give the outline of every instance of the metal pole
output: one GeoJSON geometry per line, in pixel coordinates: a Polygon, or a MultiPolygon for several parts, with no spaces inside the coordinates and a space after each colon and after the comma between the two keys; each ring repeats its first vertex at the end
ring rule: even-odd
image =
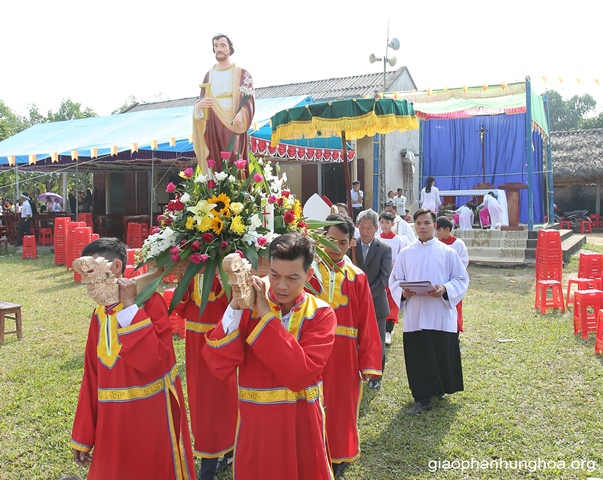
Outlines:
{"type": "Polygon", "coordinates": [[[554,183],[553,176],[552,153],[552,148],[550,134],[550,122],[549,111],[548,94],[544,93],[543,98],[547,124],[549,127],[549,135],[547,139],[547,173],[548,195],[548,219],[549,223],[554,223],[554,183]]]}
{"type": "Polygon", "coordinates": [[[531,100],[531,86],[530,77],[526,76],[526,105],[525,128],[525,149],[526,155],[528,182],[528,230],[533,230],[534,222],[534,209],[533,186],[533,165],[532,134],[532,123],[531,100]]]}
{"type": "Polygon", "coordinates": [[[379,152],[380,134],[375,134],[373,142],[373,210],[378,212],[378,203],[379,181],[379,152]]]}
{"type": "Polygon", "coordinates": [[[154,189],[154,154],[152,160],[152,165],[150,183],[150,208],[149,213],[150,217],[149,228],[153,225],[153,211],[154,189]]]}

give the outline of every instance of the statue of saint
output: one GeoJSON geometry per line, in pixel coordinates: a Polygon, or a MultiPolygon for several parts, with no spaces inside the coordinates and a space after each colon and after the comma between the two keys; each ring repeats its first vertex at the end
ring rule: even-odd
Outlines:
{"type": "Polygon", "coordinates": [[[217,34],[212,38],[213,49],[217,63],[205,76],[199,98],[193,110],[193,138],[194,150],[202,172],[207,173],[207,160],[212,158],[216,163],[215,171],[222,171],[222,160],[220,152],[226,151],[232,152],[231,161],[238,154],[240,159],[248,159],[248,137],[247,132],[253,119],[255,108],[253,81],[249,72],[232,63],[231,56],[234,52],[233,43],[226,34],[217,34]]]}

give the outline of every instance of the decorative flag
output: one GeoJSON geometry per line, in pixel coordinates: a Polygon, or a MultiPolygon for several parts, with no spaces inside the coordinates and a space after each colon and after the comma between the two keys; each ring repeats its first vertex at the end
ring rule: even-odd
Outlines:
{"type": "Polygon", "coordinates": [[[598,86],[600,83],[601,82],[597,79],[595,79],[595,82],[598,86]]]}
{"type": "Polygon", "coordinates": [[[98,149],[96,148],[91,148],[90,151],[90,157],[93,158],[97,158],[98,154],[98,149]]]}
{"type": "Polygon", "coordinates": [[[507,85],[505,81],[504,80],[501,84],[502,91],[503,90],[505,89],[507,85]]]}
{"type": "Polygon", "coordinates": [[[111,146],[110,151],[111,156],[116,156],[118,153],[118,147],[116,146],[111,146]]]}
{"type": "Polygon", "coordinates": [[[467,91],[467,86],[465,85],[463,85],[463,92],[466,93],[467,91]]]}
{"type": "Polygon", "coordinates": [[[131,153],[138,152],[138,147],[137,143],[132,143],[130,147],[131,153]]]}
{"type": "Polygon", "coordinates": [[[169,145],[172,147],[175,147],[176,143],[176,141],[175,137],[171,137],[169,141],[169,145]]]}
{"type": "Polygon", "coordinates": [[[78,150],[72,150],[71,153],[71,159],[77,161],[78,159],[78,150]]]}
{"type": "Polygon", "coordinates": [[[8,156],[8,162],[10,166],[15,166],[16,164],[16,156],[8,156]]]}
{"type": "Polygon", "coordinates": [[[581,80],[578,78],[576,78],[577,83],[580,84],[581,84],[581,80]]]}
{"type": "Polygon", "coordinates": [[[156,140],[152,140],[150,143],[151,149],[153,150],[158,149],[158,141],[156,140]]]}
{"type": "Polygon", "coordinates": [[[427,89],[427,96],[431,96],[432,92],[432,91],[431,89],[427,89]]]}
{"type": "Polygon", "coordinates": [[[54,152],[50,154],[51,158],[51,162],[54,163],[58,162],[58,152],[54,152]]]}
{"type": "Polygon", "coordinates": [[[486,91],[488,87],[486,83],[485,83],[482,85],[483,91],[486,91]]]}
{"type": "Polygon", "coordinates": [[[547,78],[546,76],[542,76],[542,79],[544,83],[547,83],[547,78]]]}
{"type": "Polygon", "coordinates": [[[30,154],[29,157],[29,165],[36,164],[36,154],[30,154]]]}
{"type": "Polygon", "coordinates": [[[193,136],[192,134],[188,136],[188,140],[191,145],[193,142],[193,136]]]}
{"type": "Polygon", "coordinates": [[[559,77],[559,82],[563,84],[564,82],[563,83],[563,78],[561,77],[559,77]]]}

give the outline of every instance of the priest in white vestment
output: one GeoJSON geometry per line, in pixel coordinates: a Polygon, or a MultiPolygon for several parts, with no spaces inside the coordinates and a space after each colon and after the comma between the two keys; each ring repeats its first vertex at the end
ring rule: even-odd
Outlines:
{"type": "Polygon", "coordinates": [[[464,390],[458,333],[456,305],[461,301],[467,290],[469,283],[469,277],[457,252],[434,237],[436,218],[435,213],[426,209],[421,209],[414,213],[415,228],[419,239],[402,250],[399,254],[389,279],[389,285],[393,299],[404,311],[404,329],[403,339],[406,368],[410,388],[416,404],[406,413],[415,414],[432,409],[431,397],[443,398],[448,394],[464,390]],[[402,288],[399,282],[426,281],[433,283],[434,289],[424,294],[418,294],[410,288],[402,288]]]}

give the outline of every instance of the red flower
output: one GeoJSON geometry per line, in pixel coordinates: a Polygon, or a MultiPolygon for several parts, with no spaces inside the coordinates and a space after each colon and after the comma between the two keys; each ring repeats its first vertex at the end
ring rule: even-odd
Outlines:
{"type": "Polygon", "coordinates": [[[214,189],[216,186],[216,182],[213,180],[209,180],[207,184],[210,189],[214,189]]]}
{"type": "Polygon", "coordinates": [[[187,178],[191,178],[193,176],[194,172],[192,168],[190,167],[186,169],[185,169],[183,173],[187,178]]]}
{"type": "Polygon", "coordinates": [[[244,253],[240,250],[235,250],[235,253],[239,254],[241,258],[245,258],[244,255],[244,253]]]}
{"type": "Polygon", "coordinates": [[[288,190],[282,190],[282,196],[283,196],[288,198],[290,195],[290,191],[288,190]]]}
{"type": "Polygon", "coordinates": [[[220,249],[223,251],[227,249],[229,246],[229,242],[227,241],[222,241],[220,245],[220,249]]]}
{"type": "Polygon", "coordinates": [[[170,253],[173,255],[175,255],[179,254],[180,251],[178,246],[175,246],[170,249],[170,253]]]}
{"type": "Polygon", "coordinates": [[[216,165],[216,161],[212,159],[208,159],[207,162],[209,168],[214,168],[216,165]]]}
{"type": "Polygon", "coordinates": [[[283,197],[279,197],[277,201],[277,203],[279,206],[283,206],[284,201],[283,197]]]}
{"type": "Polygon", "coordinates": [[[177,190],[175,189],[177,188],[175,184],[171,182],[167,185],[166,189],[166,193],[172,193],[177,190]]]}
{"type": "Polygon", "coordinates": [[[221,151],[220,154],[222,160],[226,160],[230,159],[231,155],[231,153],[227,151],[221,151]]]}
{"type": "Polygon", "coordinates": [[[240,159],[234,162],[234,164],[238,170],[246,169],[247,161],[243,159],[240,159]]]}
{"type": "Polygon", "coordinates": [[[177,262],[180,261],[181,258],[179,254],[173,254],[171,257],[173,262],[177,262]]]}
{"type": "Polygon", "coordinates": [[[258,246],[263,247],[267,242],[267,238],[262,236],[260,236],[257,238],[257,242],[258,246]]]}
{"type": "Polygon", "coordinates": [[[264,178],[261,174],[257,173],[256,173],[253,178],[253,181],[256,183],[260,183],[262,182],[264,178]]]}
{"type": "Polygon", "coordinates": [[[209,233],[203,233],[202,236],[202,240],[206,243],[210,243],[212,242],[214,237],[213,234],[208,232],[209,233]]]}
{"type": "Polygon", "coordinates": [[[197,240],[196,240],[191,243],[191,247],[193,251],[197,251],[199,250],[201,246],[201,242],[200,242],[197,240]]]}
{"type": "Polygon", "coordinates": [[[184,203],[178,200],[173,200],[168,203],[168,204],[166,208],[171,211],[180,211],[184,209],[185,207],[184,203]]]}
{"type": "Polygon", "coordinates": [[[163,221],[164,221],[164,222],[166,226],[170,226],[173,222],[173,220],[169,217],[166,216],[163,221]]]}
{"type": "Polygon", "coordinates": [[[274,194],[271,194],[267,200],[269,204],[274,204],[277,200],[277,196],[274,194]]]}
{"type": "Polygon", "coordinates": [[[196,253],[194,253],[189,257],[191,261],[192,262],[197,264],[202,262],[203,261],[202,254],[196,253]]]}
{"type": "Polygon", "coordinates": [[[298,224],[299,227],[302,228],[306,228],[308,227],[307,223],[303,222],[304,221],[299,221],[298,224]]]}
{"type": "Polygon", "coordinates": [[[284,215],[284,221],[287,223],[291,223],[295,220],[295,216],[293,212],[291,211],[287,211],[284,215]]]}

